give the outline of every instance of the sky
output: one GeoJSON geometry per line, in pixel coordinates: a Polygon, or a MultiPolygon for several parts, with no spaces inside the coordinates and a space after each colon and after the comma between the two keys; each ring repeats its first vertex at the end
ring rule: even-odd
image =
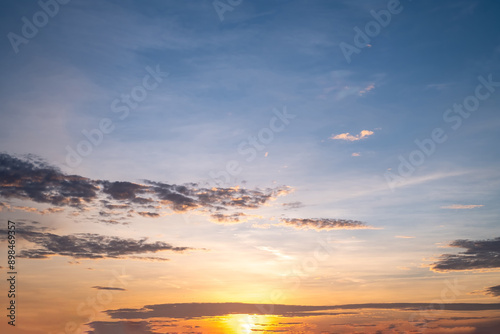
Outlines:
{"type": "Polygon", "coordinates": [[[274,0],[123,1],[40,0],[2,2],[0,57],[0,224],[3,231],[0,243],[2,333],[32,334],[199,333],[497,333],[500,326],[500,225],[499,116],[500,90],[500,3],[492,0],[274,0]],[[9,249],[15,252],[14,268],[9,268],[9,249]]]}

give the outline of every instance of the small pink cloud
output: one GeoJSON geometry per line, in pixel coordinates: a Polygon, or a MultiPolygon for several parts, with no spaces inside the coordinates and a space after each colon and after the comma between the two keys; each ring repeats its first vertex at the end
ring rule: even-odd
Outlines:
{"type": "Polygon", "coordinates": [[[351,135],[349,132],[336,135],[332,135],[329,139],[339,140],[356,141],[363,139],[374,134],[374,132],[369,130],[363,130],[357,135],[351,135]]]}

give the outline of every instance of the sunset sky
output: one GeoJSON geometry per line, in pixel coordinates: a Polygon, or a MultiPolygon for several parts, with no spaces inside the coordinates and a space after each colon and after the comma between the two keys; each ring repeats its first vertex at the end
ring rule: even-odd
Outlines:
{"type": "Polygon", "coordinates": [[[464,334],[497,333],[500,326],[500,157],[498,146],[500,139],[500,2],[492,0],[263,0],[143,1],[25,0],[4,2],[0,13],[3,38],[0,55],[0,225],[4,232],[0,244],[2,333],[30,334],[289,333],[445,333],[464,334]],[[7,230],[8,220],[16,222],[16,327],[7,324],[7,230]]]}

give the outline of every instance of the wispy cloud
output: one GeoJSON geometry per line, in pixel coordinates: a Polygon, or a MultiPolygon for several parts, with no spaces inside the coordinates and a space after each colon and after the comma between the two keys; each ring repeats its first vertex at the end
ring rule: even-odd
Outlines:
{"type": "Polygon", "coordinates": [[[338,219],[320,218],[309,219],[305,218],[281,218],[280,220],[283,225],[293,227],[299,229],[331,230],[336,229],[373,229],[373,227],[366,225],[364,222],[353,220],[338,219]]]}
{"type": "Polygon", "coordinates": [[[363,95],[372,90],[376,87],[375,86],[372,82],[372,84],[370,84],[361,90],[359,91],[358,95],[362,96],[363,95]]]}
{"type": "Polygon", "coordinates": [[[337,140],[356,141],[366,138],[374,134],[374,132],[369,130],[362,130],[359,134],[355,135],[352,135],[348,132],[335,135],[333,135],[328,139],[337,140]]]}
{"type": "Polygon", "coordinates": [[[472,209],[482,207],[485,205],[468,205],[456,204],[452,204],[454,205],[445,206],[441,206],[442,209],[472,209]]]}

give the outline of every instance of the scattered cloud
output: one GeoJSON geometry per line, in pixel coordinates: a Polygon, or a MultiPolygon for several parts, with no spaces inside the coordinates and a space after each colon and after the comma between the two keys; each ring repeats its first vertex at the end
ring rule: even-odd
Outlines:
{"type": "MultiPolygon", "coordinates": [[[[28,200],[40,203],[48,203],[59,207],[42,210],[26,207],[18,207],[19,209],[43,214],[61,212],[63,206],[70,206],[82,211],[88,210],[90,205],[98,206],[102,217],[135,213],[144,217],[157,218],[161,216],[161,209],[167,209],[179,213],[183,213],[190,210],[195,210],[212,213],[215,220],[226,218],[234,220],[239,214],[219,215],[220,211],[236,209],[240,210],[257,209],[267,204],[280,196],[285,196],[293,190],[286,186],[262,189],[248,189],[240,187],[219,188],[215,187],[209,188],[201,187],[195,183],[189,183],[181,185],[170,184],[146,180],[142,184],[125,181],[92,180],[81,176],[64,174],[60,170],[30,156],[22,159],[6,154],[0,154],[0,197],[28,200]]],[[[1,203],[0,209],[10,209],[9,204],[1,203]]]]}
{"type": "Polygon", "coordinates": [[[12,198],[27,199],[41,203],[47,203],[58,206],[65,206],[80,207],[96,198],[99,189],[96,182],[80,176],[63,174],[59,170],[29,156],[24,160],[5,154],[0,154],[0,196],[6,198],[12,198]]]}
{"type": "Polygon", "coordinates": [[[410,239],[414,238],[416,237],[410,236],[395,236],[395,238],[410,239]]]}
{"type": "Polygon", "coordinates": [[[470,240],[456,240],[449,244],[449,247],[463,248],[467,250],[456,254],[445,254],[441,255],[438,261],[431,265],[431,270],[439,272],[469,270],[490,270],[500,268],[500,237],[494,239],[474,241],[470,240]]]}
{"type": "Polygon", "coordinates": [[[485,205],[468,205],[456,204],[452,204],[454,205],[444,206],[440,207],[443,209],[472,209],[480,207],[482,207],[485,205]]]}
{"type": "Polygon", "coordinates": [[[373,227],[367,225],[363,222],[354,220],[337,219],[321,218],[308,219],[300,218],[281,218],[280,220],[283,225],[297,228],[298,229],[310,229],[321,230],[344,229],[373,229],[373,227]]]}
{"type": "Polygon", "coordinates": [[[352,135],[349,133],[342,133],[337,135],[333,135],[328,139],[337,140],[356,141],[363,139],[374,134],[374,132],[369,130],[363,130],[357,135],[352,135]]]}
{"type": "Polygon", "coordinates": [[[362,155],[358,152],[355,152],[351,154],[351,156],[356,157],[358,157],[362,155]]]}
{"type": "Polygon", "coordinates": [[[45,232],[38,232],[34,227],[29,228],[18,228],[19,236],[27,241],[35,244],[38,248],[24,249],[17,255],[21,258],[44,259],[55,255],[64,256],[68,256],[77,259],[125,258],[129,255],[133,255],[147,253],[155,253],[161,251],[171,251],[181,253],[187,250],[191,250],[194,248],[186,247],[175,247],[167,243],[160,241],[152,243],[148,243],[146,238],[137,240],[87,233],[80,233],[68,235],[61,235],[45,232]]]}

